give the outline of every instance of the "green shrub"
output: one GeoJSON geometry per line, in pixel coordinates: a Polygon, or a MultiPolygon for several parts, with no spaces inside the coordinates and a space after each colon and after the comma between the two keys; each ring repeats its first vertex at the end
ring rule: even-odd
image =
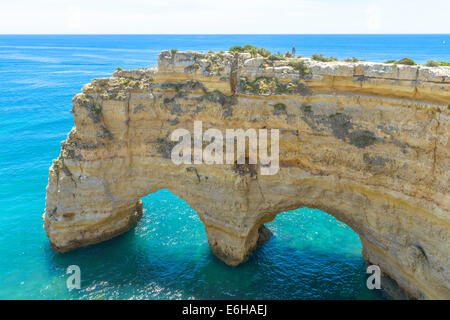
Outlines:
{"type": "Polygon", "coordinates": [[[97,115],[99,115],[100,114],[102,109],[101,105],[97,104],[96,103],[93,107],[92,105],[91,111],[95,113],[97,115]]]}
{"type": "Polygon", "coordinates": [[[408,65],[416,65],[416,64],[412,59],[408,58],[404,58],[402,59],[401,59],[395,62],[395,64],[408,65]]]}
{"type": "Polygon", "coordinates": [[[377,138],[368,133],[370,132],[364,132],[363,134],[357,135],[350,138],[350,143],[358,147],[359,148],[364,148],[375,143],[377,138]]]}
{"type": "Polygon", "coordinates": [[[130,78],[126,78],[120,81],[121,85],[125,86],[129,84],[131,81],[131,79],[130,78]]]}
{"type": "Polygon", "coordinates": [[[195,71],[200,69],[200,67],[201,67],[199,63],[195,63],[191,65],[186,67],[184,70],[186,72],[190,73],[195,72],[195,71]]]}
{"type": "Polygon", "coordinates": [[[221,104],[223,107],[230,106],[236,103],[236,100],[234,96],[228,96],[223,93],[219,90],[215,90],[211,92],[207,92],[199,98],[202,100],[206,100],[212,102],[221,104]]]}
{"type": "Polygon", "coordinates": [[[345,61],[345,62],[354,63],[358,62],[359,60],[358,58],[354,57],[350,58],[347,58],[345,61]]]}
{"type": "Polygon", "coordinates": [[[243,92],[249,92],[259,94],[268,94],[273,93],[278,91],[278,79],[271,77],[258,77],[253,81],[249,81],[245,78],[240,78],[240,87],[243,92]]]}
{"type": "Polygon", "coordinates": [[[280,112],[285,112],[287,107],[286,106],[286,105],[282,103],[278,103],[273,106],[275,111],[280,112]]]}
{"type": "Polygon", "coordinates": [[[285,53],[285,57],[290,58],[292,57],[292,55],[290,51],[288,51],[285,53]]]}
{"type": "Polygon", "coordinates": [[[429,67],[433,67],[446,66],[450,66],[450,62],[438,61],[432,60],[428,60],[426,64],[425,65],[429,67]]]}
{"type": "Polygon", "coordinates": [[[334,118],[338,116],[341,116],[343,114],[339,112],[332,114],[329,115],[330,118],[334,118]]]}
{"type": "Polygon", "coordinates": [[[240,46],[232,46],[234,47],[230,47],[229,52],[237,52],[241,53],[246,52],[244,48],[240,46]]]}
{"type": "Polygon", "coordinates": [[[257,51],[257,53],[264,57],[268,57],[271,53],[270,51],[264,48],[258,48],[257,51]]]}
{"type": "Polygon", "coordinates": [[[434,60],[428,60],[426,64],[426,66],[431,67],[439,67],[440,65],[440,63],[434,60]]]}
{"type": "Polygon", "coordinates": [[[269,57],[271,54],[272,53],[268,50],[264,48],[259,48],[248,44],[243,47],[239,46],[234,46],[229,49],[229,52],[235,52],[242,53],[246,52],[252,54],[250,55],[255,56],[258,54],[264,57],[269,57]]]}
{"type": "Polygon", "coordinates": [[[286,60],[286,58],[280,54],[272,54],[267,58],[272,61],[281,60],[286,60]]]}
{"type": "Polygon", "coordinates": [[[305,61],[301,60],[292,60],[294,61],[289,61],[289,66],[293,67],[293,69],[299,71],[299,72],[302,77],[306,75],[310,74],[310,70],[306,64],[305,61]]]}
{"type": "Polygon", "coordinates": [[[312,113],[312,109],[311,105],[302,105],[301,108],[305,113],[312,113]]]}
{"type": "Polygon", "coordinates": [[[330,62],[337,61],[337,58],[330,56],[332,57],[327,57],[322,55],[324,54],[313,54],[312,57],[313,60],[317,61],[326,62],[330,62]]]}
{"type": "Polygon", "coordinates": [[[178,49],[171,49],[171,52],[172,56],[176,54],[178,51],[178,49]]]}
{"type": "Polygon", "coordinates": [[[396,60],[389,60],[384,63],[388,64],[392,64],[409,65],[416,65],[416,64],[412,59],[408,58],[402,58],[404,59],[396,60]]]}
{"type": "Polygon", "coordinates": [[[310,94],[310,89],[305,85],[301,83],[295,82],[282,83],[276,77],[271,77],[261,76],[250,82],[247,78],[240,78],[240,88],[241,92],[247,93],[251,93],[261,95],[281,94],[292,93],[296,93],[304,95],[310,94]]]}
{"type": "Polygon", "coordinates": [[[184,85],[184,83],[182,82],[166,82],[161,84],[161,88],[165,90],[168,89],[174,89],[177,93],[184,85]]]}

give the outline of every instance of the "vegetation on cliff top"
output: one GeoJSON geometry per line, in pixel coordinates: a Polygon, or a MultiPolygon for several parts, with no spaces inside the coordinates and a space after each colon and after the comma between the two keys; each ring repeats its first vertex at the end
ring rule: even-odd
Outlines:
{"type": "Polygon", "coordinates": [[[91,111],[95,113],[97,115],[99,115],[100,114],[102,109],[101,105],[97,104],[96,104],[91,107],[91,111]]]}
{"type": "Polygon", "coordinates": [[[305,61],[301,60],[292,60],[290,61],[289,62],[289,66],[290,66],[295,70],[299,71],[300,76],[303,77],[309,74],[310,74],[310,70],[305,61]]]}
{"type": "Polygon", "coordinates": [[[432,60],[428,60],[426,64],[426,66],[431,67],[450,66],[450,62],[438,61],[432,60]]]}
{"type": "Polygon", "coordinates": [[[331,56],[329,57],[323,56],[323,54],[313,54],[311,58],[312,58],[312,60],[324,62],[332,62],[337,61],[337,58],[331,56]]]}
{"type": "Polygon", "coordinates": [[[348,58],[343,61],[353,63],[359,62],[359,59],[355,57],[351,57],[353,58],[348,58]]]}
{"type": "Polygon", "coordinates": [[[243,47],[239,46],[234,46],[229,49],[229,52],[247,53],[251,53],[252,57],[256,57],[258,54],[265,58],[266,58],[272,61],[279,60],[284,60],[287,58],[292,57],[291,53],[289,51],[284,55],[283,55],[279,52],[272,54],[268,49],[261,47],[260,48],[252,45],[247,44],[243,47]]]}
{"type": "MultiPolygon", "coordinates": [[[[273,53],[269,50],[262,47],[258,47],[248,44],[241,46],[234,46],[229,48],[229,52],[240,53],[250,53],[254,57],[259,55],[265,58],[271,62],[279,60],[289,60],[288,64],[296,70],[299,70],[303,76],[309,73],[305,68],[306,64],[304,62],[292,61],[292,59],[302,57],[299,55],[295,58],[289,50],[284,55],[279,52],[273,53]]],[[[341,61],[351,63],[356,63],[360,61],[367,61],[365,60],[360,60],[356,57],[348,58],[344,60],[340,60],[332,56],[327,57],[322,54],[312,54],[311,59],[315,61],[326,62],[332,62],[341,61]]],[[[384,63],[388,64],[407,65],[413,66],[418,64],[410,58],[406,57],[398,60],[389,60],[384,63]]],[[[450,66],[450,62],[430,60],[428,60],[425,66],[431,67],[450,66]]],[[[222,50],[217,53],[209,51],[206,59],[210,62],[210,69],[213,64],[210,60],[218,55],[220,59],[225,52],[222,50]]],[[[187,72],[192,72],[199,69],[201,66],[196,63],[188,68],[187,72]]],[[[171,52],[172,56],[179,51],[176,49],[172,49],[171,52]]]]}
{"type": "Polygon", "coordinates": [[[412,59],[405,57],[405,58],[398,60],[389,60],[385,62],[388,64],[392,64],[409,65],[416,65],[416,64],[412,59]]]}
{"type": "Polygon", "coordinates": [[[244,53],[246,52],[252,54],[250,55],[255,56],[258,54],[264,57],[269,57],[271,54],[272,53],[268,50],[264,48],[259,48],[255,46],[247,44],[243,47],[239,46],[234,46],[229,49],[229,52],[233,52],[244,53]]]}

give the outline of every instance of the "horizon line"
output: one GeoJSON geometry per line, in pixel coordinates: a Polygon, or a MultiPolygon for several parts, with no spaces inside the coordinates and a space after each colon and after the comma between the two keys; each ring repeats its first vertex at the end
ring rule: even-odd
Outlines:
{"type": "Polygon", "coordinates": [[[85,36],[104,35],[106,36],[111,35],[131,35],[135,36],[154,35],[171,35],[178,36],[201,35],[213,36],[216,35],[259,35],[263,36],[270,35],[450,35],[450,33],[0,33],[0,36],[18,36],[22,35],[27,36],[37,36],[52,35],[56,36],[71,35],[87,35],[85,36]]]}

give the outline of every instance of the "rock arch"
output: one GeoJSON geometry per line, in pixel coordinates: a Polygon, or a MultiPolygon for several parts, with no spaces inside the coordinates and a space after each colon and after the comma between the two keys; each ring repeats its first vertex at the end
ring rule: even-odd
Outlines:
{"type": "Polygon", "coordinates": [[[272,221],[278,213],[304,206],[321,209],[347,224],[358,233],[362,242],[364,258],[370,263],[379,265],[384,274],[412,298],[450,298],[449,241],[450,220],[449,215],[448,152],[450,87],[448,69],[361,63],[321,63],[305,60],[310,69],[308,76],[302,75],[286,63],[271,61],[272,66],[264,67],[264,58],[252,58],[246,54],[209,56],[204,54],[163,52],[159,57],[158,69],[124,71],[118,69],[111,78],[96,79],[83,87],[83,93],[73,96],[73,110],[75,125],[62,145],[60,155],[50,167],[44,225],[53,248],[62,252],[108,239],[128,230],[142,215],[142,196],[167,188],[188,203],[198,214],[205,227],[212,252],[227,264],[236,265],[245,261],[253,249],[270,235],[263,223],[272,221]],[[191,129],[194,120],[201,120],[208,128],[280,128],[280,169],[277,175],[260,175],[258,170],[238,170],[235,165],[175,165],[169,157],[172,146],[170,134],[176,127],[191,129]],[[230,74],[236,87],[236,73],[241,80],[237,87],[230,88],[230,74]]]}

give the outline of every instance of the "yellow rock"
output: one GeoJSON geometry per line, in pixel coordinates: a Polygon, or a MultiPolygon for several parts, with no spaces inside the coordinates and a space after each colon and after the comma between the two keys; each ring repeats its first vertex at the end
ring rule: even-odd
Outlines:
{"type": "Polygon", "coordinates": [[[450,68],[389,65],[369,62],[352,63],[336,62],[324,63],[303,59],[310,71],[303,74],[289,65],[289,61],[276,63],[244,54],[206,54],[191,52],[170,53],[166,51],[160,54],[157,68],[134,70],[117,70],[112,77],[92,80],[73,100],[74,127],[62,145],[61,154],[49,169],[44,226],[54,249],[62,252],[108,239],[128,230],[142,215],[141,197],[165,188],[187,201],[204,223],[212,251],[227,264],[236,265],[244,262],[259,241],[267,240],[268,232],[262,226],[281,212],[305,206],[324,210],[350,226],[361,237],[364,257],[369,263],[379,265],[391,287],[384,288],[393,294],[398,286],[409,296],[421,299],[450,299],[449,239],[450,223],[449,171],[450,167],[449,128],[450,68]],[[280,171],[275,175],[247,174],[231,165],[174,165],[169,156],[173,145],[168,136],[177,128],[192,129],[194,120],[202,120],[204,129],[215,128],[224,131],[228,128],[280,128],[280,171]]]}

